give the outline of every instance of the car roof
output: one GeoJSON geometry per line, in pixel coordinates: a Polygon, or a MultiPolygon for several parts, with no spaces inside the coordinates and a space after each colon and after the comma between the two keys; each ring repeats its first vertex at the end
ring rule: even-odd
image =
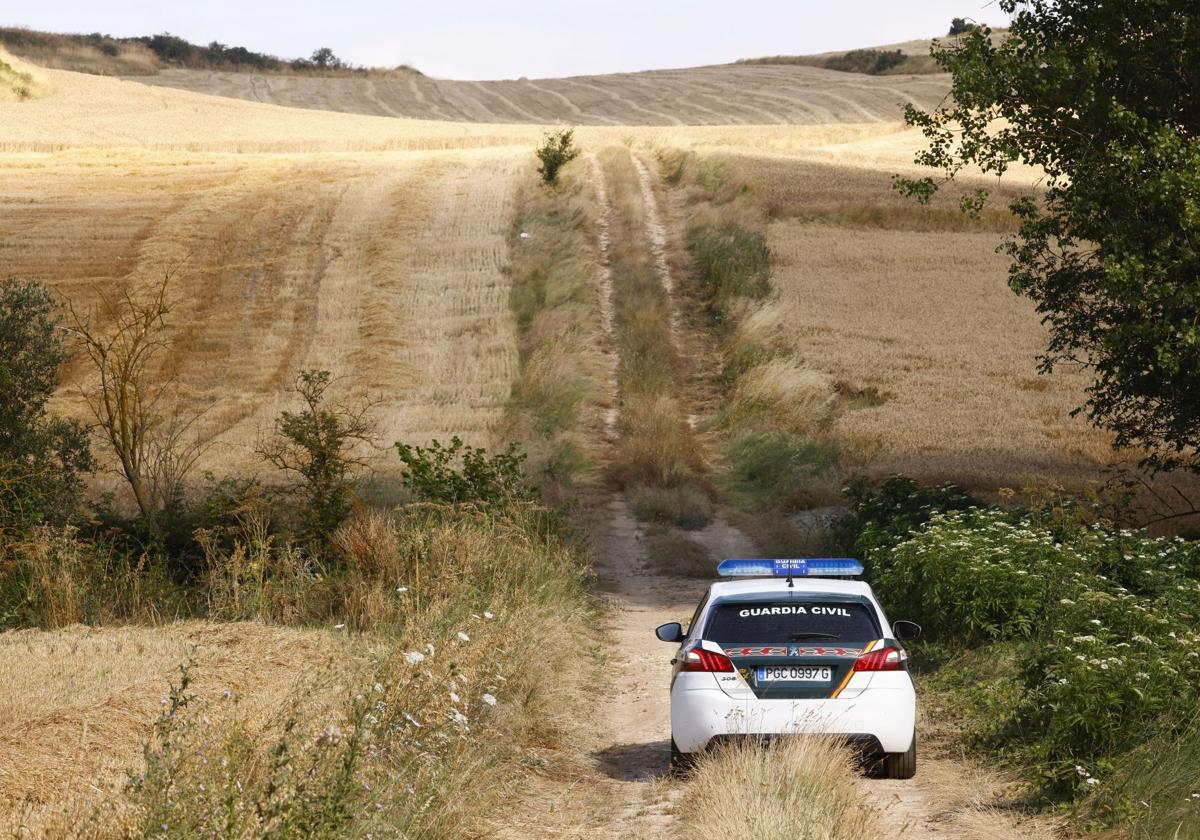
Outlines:
{"type": "Polygon", "coordinates": [[[793,579],[794,585],[790,588],[785,578],[752,578],[714,582],[710,589],[710,598],[715,599],[735,599],[741,596],[746,597],[776,594],[803,595],[807,594],[822,595],[829,594],[859,596],[874,600],[873,592],[868,584],[861,580],[798,577],[793,579]]]}

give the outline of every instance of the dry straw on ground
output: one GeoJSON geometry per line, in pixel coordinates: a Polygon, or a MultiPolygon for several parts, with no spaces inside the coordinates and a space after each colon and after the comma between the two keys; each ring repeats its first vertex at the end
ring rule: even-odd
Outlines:
{"type": "Polygon", "coordinates": [[[875,835],[879,829],[874,813],[862,803],[864,781],[854,771],[851,754],[835,742],[817,737],[784,739],[769,746],[753,741],[725,746],[701,760],[688,784],[687,802],[682,811],[682,836],[704,840],[725,840],[732,837],[752,837],[764,840],[789,840],[798,836],[815,840],[852,840],[875,835]]]}

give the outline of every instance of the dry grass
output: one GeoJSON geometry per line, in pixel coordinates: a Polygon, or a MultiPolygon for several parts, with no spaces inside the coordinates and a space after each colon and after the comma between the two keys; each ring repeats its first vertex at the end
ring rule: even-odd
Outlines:
{"type": "Polygon", "coordinates": [[[828,375],[806,366],[793,356],[771,359],[751,368],[737,380],[724,405],[724,416],[733,431],[743,428],[772,428],[802,436],[813,436],[826,430],[833,419],[838,403],[836,391],[828,375]]]}
{"type": "Polygon", "coordinates": [[[754,742],[726,746],[701,759],[688,785],[687,806],[683,809],[679,836],[704,840],[725,840],[732,837],[753,837],[765,840],[789,840],[800,837],[816,840],[855,840],[868,836],[876,836],[880,828],[873,810],[863,800],[863,782],[852,767],[852,756],[835,742],[815,737],[784,739],[767,746],[754,742]]]}
{"type": "Polygon", "coordinates": [[[46,95],[52,91],[44,73],[34,66],[0,49],[0,103],[9,102],[26,102],[46,95]]]}
{"type": "Polygon", "coordinates": [[[50,632],[24,631],[0,634],[0,708],[5,709],[5,725],[0,733],[0,832],[12,832],[22,823],[35,836],[61,836],[99,802],[117,800],[128,770],[138,764],[141,746],[181,663],[190,658],[197,696],[220,708],[227,692],[237,697],[238,716],[261,725],[302,685],[313,683],[321,670],[362,670],[370,645],[328,632],[194,621],[154,628],[133,627],[93,629],[76,626],[50,632]]]}

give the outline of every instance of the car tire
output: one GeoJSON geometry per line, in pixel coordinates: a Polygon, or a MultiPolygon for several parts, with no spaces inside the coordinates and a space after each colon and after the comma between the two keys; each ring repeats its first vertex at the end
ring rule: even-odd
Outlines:
{"type": "Polygon", "coordinates": [[[684,753],[679,750],[673,737],[672,736],[670,747],[671,750],[668,771],[669,775],[677,778],[687,776],[693,768],[695,763],[695,758],[692,754],[684,753]]]}
{"type": "Polygon", "coordinates": [[[883,762],[883,777],[889,779],[910,779],[915,776],[917,760],[916,751],[917,747],[915,730],[911,744],[907,751],[902,753],[887,753],[883,762]]]}

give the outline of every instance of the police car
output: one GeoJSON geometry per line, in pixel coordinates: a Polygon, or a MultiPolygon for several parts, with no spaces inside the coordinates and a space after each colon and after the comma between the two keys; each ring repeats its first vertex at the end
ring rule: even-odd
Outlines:
{"type": "Polygon", "coordinates": [[[856,560],[825,558],[798,560],[724,560],[718,567],[718,575],[739,579],[713,583],[699,605],[686,632],[678,621],[659,626],[655,633],[661,641],[681,644],[672,662],[671,703],[672,767],[686,767],[691,756],[724,739],[796,733],[826,733],[841,736],[859,749],[872,770],[888,778],[909,779],[916,773],[916,695],[901,642],[917,638],[921,627],[905,620],[890,624],[868,583],[850,579],[864,571],[856,560]]]}

